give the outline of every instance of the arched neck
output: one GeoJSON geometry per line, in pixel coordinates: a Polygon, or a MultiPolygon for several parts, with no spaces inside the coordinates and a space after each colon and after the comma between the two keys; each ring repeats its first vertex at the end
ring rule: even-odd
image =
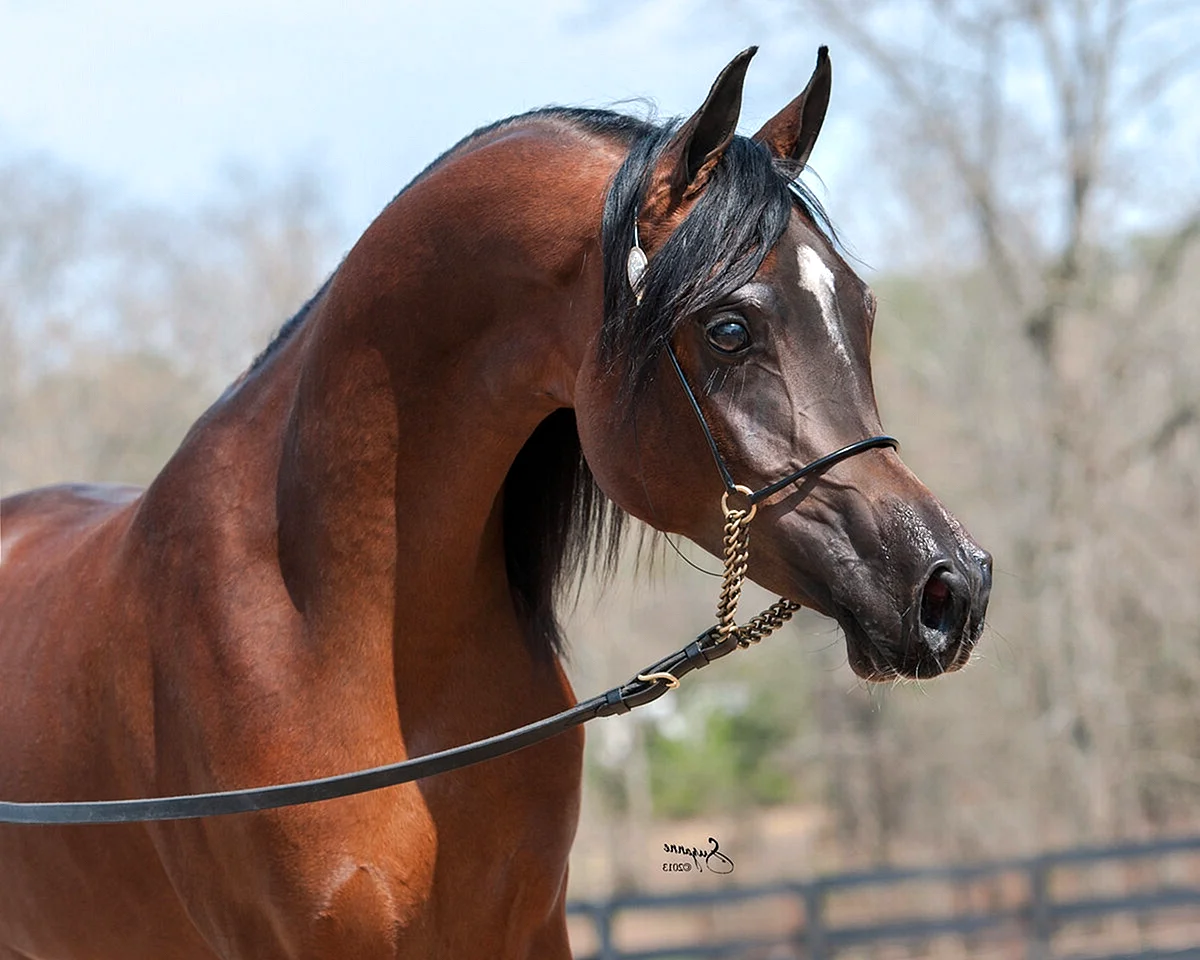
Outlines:
{"type": "Polygon", "coordinates": [[[457,623],[466,634],[481,611],[514,623],[504,564],[501,495],[508,469],[538,424],[556,408],[570,405],[581,358],[601,321],[602,262],[599,229],[606,183],[620,157],[581,158],[583,143],[534,129],[479,146],[424,175],[386,210],[351,251],[297,337],[298,383],[285,428],[277,493],[281,568],[296,606],[331,630],[335,624],[361,623],[368,614],[419,633],[457,623]],[[526,149],[539,152],[539,161],[506,181],[497,166],[520,161],[526,149]],[[557,193],[552,212],[542,200],[551,189],[557,193]],[[529,144],[500,141],[528,137],[529,144]],[[564,181],[562,169],[577,171],[564,181]]]}

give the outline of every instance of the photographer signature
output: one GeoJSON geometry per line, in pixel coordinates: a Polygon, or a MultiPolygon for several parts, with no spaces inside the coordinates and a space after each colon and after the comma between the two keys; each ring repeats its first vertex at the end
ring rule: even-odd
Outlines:
{"type": "Polygon", "coordinates": [[[662,866],[663,872],[690,872],[693,868],[698,872],[704,872],[705,868],[711,873],[720,874],[733,873],[734,863],[728,856],[720,851],[718,840],[709,836],[708,841],[711,845],[711,850],[702,850],[698,847],[673,844],[663,844],[664,854],[689,858],[689,860],[664,861],[662,866]]]}

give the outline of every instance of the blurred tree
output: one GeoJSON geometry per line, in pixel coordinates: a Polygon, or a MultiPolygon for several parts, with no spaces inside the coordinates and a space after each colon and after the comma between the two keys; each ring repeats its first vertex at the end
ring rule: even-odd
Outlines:
{"type": "Polygon", "coordinates": [[[792,783],[779,761],[778,752],[794,733],[796,722],[794,714],[777,709],[769,692],[753,697],[748,687],[713,684],[681,690],[675,701],[677,712],[649,727],[646,744],[655,814],[669,819],[688,817],[703,813],[733,812],[780,803],[792,797],[792,783]]]}
{"type": "MultiPolygon", "coordinates": [[[[907,278],[881,282],[878,372],[890,419],[921,419],[905,454],[995,551],[1000,569],[992,619],[1009,639],[991,638],[1009,662],[1004,673],[962,678],[930,695],[943,705],[923,712],[907,701],[889,709],[893,748],[909,743],[907,783],[877,781],[898,800],[906,793],[906,822],[889,828],[915,837],[930,808],[944,812],[938,840],[971,852],[1006,849],[1013,834],[995,827],[1007,823],[1027,845],[1139,832],[1188,816],[1200,788],[1194,703],[1200,666],[1200,548],[1178,524],[1196,513],[1198,381],[1192,360],[1199,344],[1191,307],[1200,217],[1194,102],[1200,63],[1200,9],[1193,4],[1115,0],[878,0],[850,5],[830,0],[798,0],[797,5],[843,39],[870,70],[882,92],[870,122],[879,165],[895,174],[895,239],[918,270],[907,278]],[[958,770],[939,769],[938,750],[953,750],[958,770]]],[[[878,822],[889,802],[859,808],[859,818],[878,822]]],[[[851,724],[868,744],[880,736],[860,720],[851,724]]]]}
{"type": "Polygon", "coordinates": [[[186,212],[122,205],[87,182],[43,158],[0,159],[0,473],[2,492],[65,479],[146,482],[156,473],[195,418],[266,344],[272,331],[305,301],[333,263],[329,249],[334,225],[312,176],[302,173],[273,185],[239,171],[229,174],[217,196],[186,212]]]}

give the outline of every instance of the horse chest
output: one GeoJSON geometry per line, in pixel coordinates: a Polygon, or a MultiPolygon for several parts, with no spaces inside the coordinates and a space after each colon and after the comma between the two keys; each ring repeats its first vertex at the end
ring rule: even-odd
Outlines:
{"type": "Polygon", "coordinates": [[[577,819],[582,735],[569,734],[505,759],[375,794],[248,818],[239,826],[236,818],[195,826],[173,838],[179,869],[170,871],[190,916],[201,918],[209,942],[223,943],[229,957],[273,955],[382,957],[416,955],[427,957],[568,956],[561,914],[554,909],[565,899],[567,861],[577,819]]]}

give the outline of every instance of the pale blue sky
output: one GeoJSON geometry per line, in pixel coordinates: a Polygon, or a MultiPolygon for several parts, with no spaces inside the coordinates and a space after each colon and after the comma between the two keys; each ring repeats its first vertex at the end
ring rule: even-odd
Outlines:
{"type": "MultiPolygon", "coordinates": [[[[832,46],[835,81],[829,119],[812,161],[828,191],[819,190],[854,251],[879,267],[903,258],[903,250],[887,244],[885,222],[897,186],[878,143],[890,129],[871,77],[846,45],[793,13],[799,5],[787,0],[459,0],[452,5],[401,0],[206,0],[202,3],[134,0],[0,0],[0,155],[40,153],[91,178],[119,200],[193,207],[219,184],[223,167],[239,165],[268,180],[300,169],[313,172],[339,223],[338,245],[346,248],[390,198],[430,161],[474,127],[548,103],[606,106],[631,98],[650,98],[662,117],[692,112],[719,70],[737,51],[755,42],[761,47],[747,79],[742,131],[751,132],[803,87],[821,42],[832,46]]],[[[1196,198],[1195,152],[1200,130],[1195,71],[1125,131],[1107,222],[1138,228],[1163,223],[1196,198]],[[1139,179],[1137,196],[1120,185],[1139,179]]],[[[902,1],[892,11],[888,37],[920,50],[930,45],[902,1]]],[[[1144,70],[1169,52],[1151,33],[1131,31],[1138,45],[1129,65],[1144,70]]],[[[1035,84],[1022,103],[1049,124],[1044,93],[1035,84]]],[[[1035,76],[1017,69],[1006,80],[1017,88],[1035,76]]]]}
{"type": "MultiPolygon", "coordinates": [[[[461,0],[452,5],[374,0],[333,4],[304,0],[208,0],[204,3],[80,2],[76,0],[0,0],[0,151],[39,151],[91,176],[127,199],[190,204],[213,186],[223,165],[238,164],[271,177],[302,166],[314,169],[350,240],[422,166],[466,133],[492,120],[548,103],[608,105],[626,98],[650,97],[664,116],[692,112],[720,68],[742,47],[761,44],[747,83],[743,129],[749,132],[801,89],[823,36],[799,27],[783,36],[741,5],[673,0],[612,10],[595,0],[540,0],[530,3],[461,0]]],[[[836,194],[843,157],[838,135],[851,132],[835,111],[814,163],[836,194]]],[[[834,96],[849,95],[841,76],[834,96]]]]}

